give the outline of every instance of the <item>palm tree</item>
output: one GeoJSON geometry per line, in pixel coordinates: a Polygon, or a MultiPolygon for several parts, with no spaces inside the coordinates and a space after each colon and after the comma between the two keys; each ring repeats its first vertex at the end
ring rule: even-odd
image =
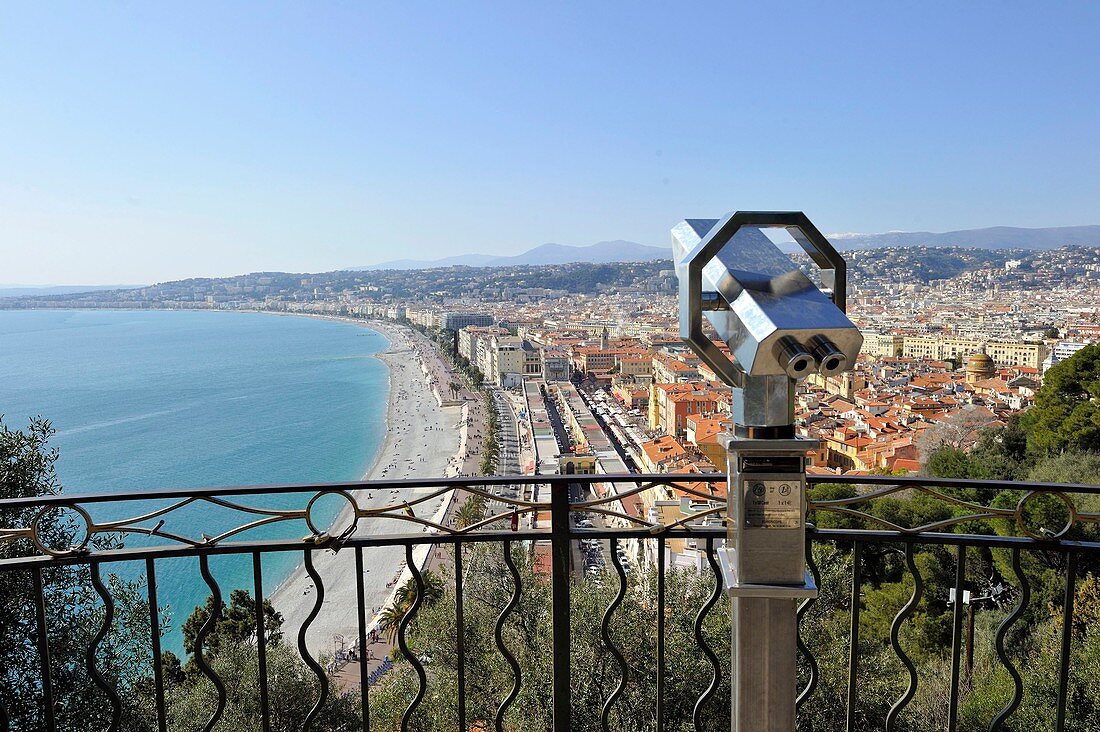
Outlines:
{"type": "Polygon", "coordinates": [[[464,504],[456,511],[455,518],[458,528],[465,528],[479,522],[484,518],[485,510],[485,501],[483,497],[475,495],[468,498],[464,504]]]}
{"type": "MultiPolygon", "coordinates": [[[[424,604],[431,604],[442,596],[444,591],[442,579],[435,573],[429,570],[422,573],[422,580],[424,587],[424,604]]],[[[395,593],[395,606],[400,607],[403,615],[412,604],[416,596],[417,586],[414,578],[410,577],[406,582],[401,585],[395,593]]]]}
{"type": "Polygon", "coordinates": [[[383,609],[379,616],[378,630],[387,637],[391,645],[396,642],[399,624],[405,613],[405,608],[401,607],[396,602],[383,609]]]}

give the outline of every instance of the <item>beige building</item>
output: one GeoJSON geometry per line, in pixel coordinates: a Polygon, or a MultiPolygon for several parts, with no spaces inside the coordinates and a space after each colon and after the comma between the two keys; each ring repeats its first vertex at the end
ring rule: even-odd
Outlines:
{"type": "Polygon", "coordinates": [[[491,326],[468,326],[458,331],[458,353],[475,364],[478,359],[478,345],[480,340],[487,340],[495,336],[508,336],[508,331],[503,328],[491,326]]]}
{"type": "Polygon", "coordinates": [[[1041,343],[990,341],[987,345],[986,352],[998,366],[1012,366],[1039,369],[1047,355],[1047,347],[1041,343]]]}
{"type": "Polygon", "coordinates": [[[904,336],[903,355],[912,358],[930,360],[956,360],[961,362],[971,355],[984,352],[999,366],[1039,368],[1046,356],[1046,346],[1041,343],[995,340],[985,341],[981,339],[938,336],[904,336]]]}
{"type": "Polygon", "coordinates": [[[518,336],[508,336],[493,336],[489,341],[487,365],[487,370],[483,369],[486,378],[496,384],[501,385],[505,384],[508,374],[519,375],[524,373],[526,361],[526,355],[523,345],[523,341],[518,336]]]}
{"type": "Polygon", "coordinates": [[[864,340],[861,352],[874,357],[892,357],[901,356],[903,352],[904,340],[903,336],[895,334],[864,333],[864,340]]]}

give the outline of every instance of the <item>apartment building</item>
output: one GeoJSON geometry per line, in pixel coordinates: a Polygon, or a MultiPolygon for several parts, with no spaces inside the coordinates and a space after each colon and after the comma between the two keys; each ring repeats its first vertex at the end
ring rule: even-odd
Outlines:
{"type": "Polygon", "coordinates": [[[494,324],[494,320],[492,315],[482,313],[456,312],[444,312],[439,315],[438,322],[438,327],[443,330],[458,331],[468,326],[490,326],[494,324]]]}
{"type": "Polygon", "coordinates": [[[458,341],[457,345],[458,353],[473,363],[477,363],[479,341],[488,340],[496,336],[506,336],[510,333],[504,328],[489,326],[468,326],[458,330],[458,341]]]}
{"type": "Polygon", "coordinates": [[[540,348],[542,360],[542,367],[541,372],[545,381],[569,381],[571,372],[569,358],[563,349],[547,346],[540,348]]]}
{"type": "Polygon", "coordinates": [[[1002,341],[988,341],[986,348],[986,352],[998,366],[1008,366],[1040,369],[1047,354],[1047,349],[1044,343],[1037,343],[1002,341]]]}
{"type": "Polygon", "coordinates": [[[1046,348],[1045,344],[1020,341],[994,340],[942,336],[924,335],[922,336],[904,336],[902,355],[907,358],[930,360],[950,360],[963,361],[966,357],[983,351],[992,358],[998,366],[1025,367],[1039,369],[1046,356],[1046,348]]]}
{"type": "Polygon", "coordinates": [[[864,342],[860,352],[875,357],[896,357],[903,355],[904,337],[898,334],[887,334],[868,332],[863,332],[864,342]]]}

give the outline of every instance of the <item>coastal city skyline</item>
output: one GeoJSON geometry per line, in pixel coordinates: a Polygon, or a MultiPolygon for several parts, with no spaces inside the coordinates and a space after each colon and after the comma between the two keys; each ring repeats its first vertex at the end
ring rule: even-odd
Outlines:
{"type": "Polygon", "coordinates": [[[527,732],[1053,729],[1057,732],[1100,732],[1100,93],[1093,92],[1100,5],[812,3],[578,4],[93,4],[65,1],[5,7],[0,24],[0,355],[0,731],[386,730],[527,732]]]}
{"type": "Polygon", "coordinates": [[[25,4],[6,9],[0,60],[7,71],[0,157],[6,171],[0,192],[0,281],[8,285],[147,283],[266,270],[313,272],[377,263],[410,253],[429,259],[470,252],[507,256],[550,241],[574,246],[621,238],[661,247],[667,227],[684,216],[716,215],[729,210],[806,210],[824,232],[943,231],[999,225],[1032,227],[1100,224],[1098,108],[1088,64],[1099,13],[1093,3],[1058,4],[1037,15],[1023,6],[909,8],[859,2],[836,8],[798,2],[783,10],[712,3],[664,9],[622,5],[542,8],[522,21],[493,7],[233,7],[211,3],[172,7],[25,4]]]}

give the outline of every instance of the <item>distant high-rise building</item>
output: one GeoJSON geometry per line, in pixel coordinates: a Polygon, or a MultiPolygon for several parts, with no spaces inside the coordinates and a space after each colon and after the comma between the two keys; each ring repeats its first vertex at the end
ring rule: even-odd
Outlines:
{"type": "Polygon", "coordinates": [[[1042,369],[1044,373],[1052,366],[1069,358],[1089,344],[1075,341],[1063,341],[1054,345],[1045,359],[1042,364],[1042,369]]]}
{"type": "Polygon", "coordinates": [[[439,325],[442,330],[458,331],[467,326],[490,326],[494,324],[494,320],[491,315],[480,313],[473,313],[443,312],[439,319],[439,325]]]}

